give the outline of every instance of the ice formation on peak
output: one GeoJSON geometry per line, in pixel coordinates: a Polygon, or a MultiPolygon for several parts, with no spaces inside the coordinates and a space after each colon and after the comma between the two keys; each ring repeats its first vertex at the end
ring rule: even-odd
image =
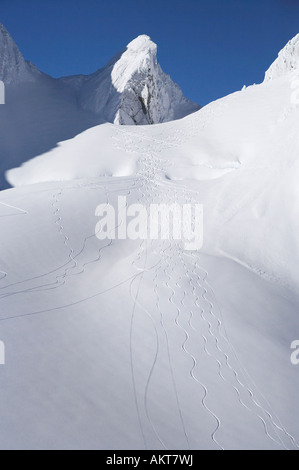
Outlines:
{"type": "Polygon", "coordinates": [[[78,77],[75,85],[78,91],[79,102],[83,108],[103,116],[106,121],[126,125],[140,125],[160,123],[182,118],[200,109],[199,105],[186,99],[178,85],[172,81],[170,77],[163,72],[157,60],[157,46],[148,35],[140,35],[129,43],[125,49],[110,60],[104,68],[87,77],[78,77]]]}
{"type": "Polygon", "coordinates": [[[114,119],[114,123],[121,124],[152,124],[159,123],[181,118],[193,112],[198,110],[200,106],[186,99],[178,85],[173,82],[170,77],[163,72],[157,61],[157,46],[148,35],[140,35],[128,44],[126,49],[114,65],[111,74],[111,80],[115,89],[120,95],[120,102],[114,119]]]}
{"type": "Polygon", "coordinates": [[[124,91],[129,81],[133,77],[135,73],[142,73],[143,71],[150,73],[153,67],[157,65],[157,45],[151,41],[150,37],[143,35],[138,37],[128,44],[126,49],[114,65],[111,74],[112,82],[116,90],[121,93],[124,91]]]}
{"type": "Polygon", "coordinates": [[[134,39],[127,45],[127,49],[130,50],[140,51],[143,49],[151,49],[156,51],[157,47],[157,46],[151,39],[148,35],[142,34],[144,35],[140,35],[134,39]]]}

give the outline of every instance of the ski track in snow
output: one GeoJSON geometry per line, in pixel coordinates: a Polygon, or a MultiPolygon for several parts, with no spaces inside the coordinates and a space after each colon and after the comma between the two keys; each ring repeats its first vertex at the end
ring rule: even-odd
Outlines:
{"type": "MultiPolygon", "coordinates": [[[[81,271],[69,274],[70,272],[80,265],[76,260],[80,256],[84,254],[87,242],[87,241],[96,237],[96,232],[84,238],[82,245],[82,247],[76,255],[73,255],[74,251],[68,244],[69,237],[64,232],[64,228],[60,223],[62,219],[60,217],[54,222],[59,228],[58,233],[64,237],[64,244],[69,252],[68,257],[68,261],[54,269],[43,274],[1,287],[0,291],[9,287],[10,287],[39,279],[50,275],[74,262],[74,265],[65,269],[64,273],[57,275],[54,282],[39,285],[31,288],[27,288],[23,290],[15,291],[0,295],[0,299],[11,296],[28,292],[36,291],[51,290],[58,288],[64,285],[68,276],[73,276],[85,273],[85,267],[100,260],[102,251],[113,243],[111,239],[108,244],[100,248],[98,255],[96,258],[81,265],[81,271]],[[62,278],[62,282],[58,281],[62,278]]],[[[132,192],[126,188],[118,188],[115,192],[122,192],[126,190],[126,194],[128,195],[132,192]]],[[[106,198],[106,203],[108,206],[108,193],[105,184],[103,187],[99,186],[105,190],[106,198]]],[[[58,204],[57,194],[52,196],[55,197],[55,202],[51,205],[58,204]]],[[[56,216],[60,209],[54,207],[54,215],[56,216]]],[[[135,180],[132,187],[136,187],[136,181],[135,180]]],[[[110,189],[110,194],[113,193],[110,189]]]]}
{"type": "MultiPolygon", "coordinates": [[[[262,422],[266,436],[272,441],[280,447],[288,449],[281,438],[277,433],[277,430],[282,431],[291,441],[293,445],[296,445],[295,439],[281,426],[276,424],[271,414],[257,402],[253,392],[240,381],[238,373],[230,364],[228,355],[223,351],[219,345],[220,341],[219,338],[212,329],[212,323],[204,316],[204,312],[201,308],[201,314],[202,318],[208,325],[208,332],[211,337],[215,341],[216,347],[220,354],[224,356],[226,367],[233,373],[238,386],[228,381],[222,374],[223,364],[216,358],[217,363],[219,368],[218,372],[221,379],[231,385],[236,392],[239,403],[248,411],[255,414],[262,422]],[[253,403],[257,407],[269,418],[277,438],[277,440],[270,435],[265,419],[257,412],[253,410],[244,403],[241,398],[241,394],[238,385],[242,388],[246,388],[253,403]]],[[[181,348],[190,356],[193,361],[193,367],[190,372],[192,378],[198,382],[204,389],[205,395],[202,401],[204,407],[210,412],[217,422],[217,426],[211,436],[213,440],[219,448],[223,449],[216,439],[215,436],[221,425],[219,418],[204,404],[208,394],[208,389],[204,384],[200,383],[193,373],[197,366],[196,359],[187,350],[186,345],[189,339],[189,334],[179,323],[180,310],[177,306],[177,316],[175,320],[176,325],[184,331],[186,338],[181,348]]],[[[209,305],[209,314],[217,321],[218,335],[222,334],[220,330],[222,325],[221,321],[215,316],[212,302],[207,299],[208,290],[203,287],[203,292],[201,296],[209,305]]],[[[175,291],[169,286],[170,276],[168,276],[168,281],[165,285],[172,291],[169,301],[175,305],[172,300],[175,295],[175,291]]],[[[152,150],[147,156],[148,162],[158,161],[152,150]]],[[[175,142],[167,143],[170,147],[176,144],[180,145],[181,141],[176,134],[175,142]]],[[[204,347],[206,354],[211,355],[208,351],[207,346],[207,338],[203,336],[205,342],[204,347]]],[[[180,304],[184,307],[183,301],[187,294],[185,290],[180,304]]],[[[198,258],[193,265],[193,275],[197,266],[198,258]]],[[[155,143],[160,146],[166,143],[158,140],[155,143]]],[[[208,273],[200,267],[205,273],[204,283],[208,277],[208,273]]],[[[191,283],[191,278],[189,277],[190,286],[194,295],[194,288],[191,283]]],[[[192,318],[193,312],[189,319],[189,324],[192,328],[192,318]]],[[[188,270],[186,264],[184,263],[187,278],[188,276],[188,270]]],[[[198,300],[198,295],[195,302],[196,306],[200,308],[197,304],[198,300]]],[[[161,322],[163,325],[163,314],[160,312],[162,316],[161,322]]],[[[153,180],[155,177],[155,171],[153,171],[153,180]]],[[[186,437],[188,442],[187,432],[185,432],[186,437]]],[[[171,202],[171,196],[167,202],[171,202]]],[[[164,273],[166,276],[166,270],[164,267],[164,273]]],[[[157,287],[157,280],[155,286],[155,291],[157,287]]],[[[178,244],[175,248],[179,250],[178,244]]],[[[177,281],[176,286],[180,287],[177,281]]],[[[189,202],[189,197],[185,200],[189,202]]],[[[166,248],[163,252],[165,256],[166,248]]],[[[170,268],[169,262],[167,267],[170,268]]],[[[171,254],[168,258],[171,259],[171,254]]],[[[182,410],[180,412],[182,417],[182,410]]]]}
{"type": "MultiPolygon", "coordinates": [[[[188,448],[190,449],[190,443],[183,416],[183,411],[180,402],[175,379],[174,368],[170,353],[169,341],[168,334],[163,321],[163,313],[159,307],[159,296],[157,291],[158,287],[157,281],[158,273],[162,268],[161,263],[156,270],[154,280],[154,288],[157,299],[156,307],[160,315],[160,322],[165,335],[167,347],[169,365],[179,414],[182,426],[183,432],[185,436],[188,448]]],[[[203,407],[209,412],[216,421],[216,429],[211,433],[211,438],[218,448],[223,449],[223,448],[218,442],[215,437],[216,433],[220,427],[220,420],[208,407],[205,402],[207,395],[207,388],[196,379],[191,373],[192,378],[203,387],[204,392],[204,396],[202,400],[203,407]]],[[[149,182],[157,189],[157,185],[155,182],[155,170],[159,170],[159,166],[153,169],[150,165],[149,168],[145,168],[145,173],[149,173],[147,176],[149,182]]],[[[142,159],[142,164],[150,162],[160,163],[161,162],[153,152],[151,153],[146,153],[145,158],[142,159]]],[[[165,255],[160,259],[164,261],[164,266],[163,270],[164,276],[167,276],[165,264],[170,268],[170,264],[167,264],[165,256],[167,249],[171,247],[171,242],[169,247],[160,248],[160,255],[165,255]]],[[[152,373],[158,356],[156,354],[147,384],[145,395],[145,405],[147,402],[147,394],[152,373]]],[[[193,362],[196,362],[195,358],[185,349],[185,344],[182,344],[182,349],[192,358],[193,362]]],[[[169,301],[172,302],[171,298],[176,293],[172,289],[172,294],[169,298],[169,301]]],[[[164,447],[165,447],[164,443],[158,435],[157,437],[164,447]]],[[[175,324],[181,329],[176,317],[175,324]]],[[[150,421],[156,436],[157,433],[151,421],[150,421]]],[[[141,203],[142,197],[146,198],[144,192],[139,201],[141,203]]],[[[168,282],[164,282],[166,287],[170,288],[168,282]]],[[[169,202],[169,188],[167,191],[168,195],[167,202],[169,202]]],[[[157,141],[157,145],[161,146],[161,141],[157,141]]],[[[141,250],[137,258],[140,259],[141,255],[141,250]]],[[[179,249],[178,244],[174,248],[179,249]]],[[[147,410],[148,419],[150,420],[149,415],[147,410]]],[[[170,282],[170,276],[168,278],[170,282]]],[[[135,392],[135,398],[136,396],[136,390],[135,392]]]]}
{"type": "MultiPolygon", "coordinates": [[[[143,188],[144,188],[137,202],[146,204],[148,202],[150,194],[146,194],[145,188],[152,185],[155,175],[153,168],[148,165],[148,159],[153,157],[146,152],[140,159],[140,165],[139,174],[144,181],[143,188]]],[[[134,360],[132,352],[133,327],[135,311],[139,292],[144,272],[146,266],[146,262],[140,275],[137,293],[134,299],[134,304],[131,321],[130,347],[131,355],[131,369],[135,400],[140,427],[145,446],[147,448],[146,440],[143,430],[137,398],[136,384],[135,379],[133,362],[134,360]]],[[[160,322],[165,335],[167,347],[168,361],[171,374],[172,382],[179,414],[185,438],[189,449],[190,449],[189,441],[183,418],[183,414],[179,400],[169,348],[169,344],[167,332],[163,323],[163,315],[158,305],[158,299],[156,306],[160,314],[160,322]]],[[[166,447],[162,439],[157,432],[155,427],[150,417],[147,402],[148,404],[148,392],[151,378],[156,364],[159,346],[157,342],[157,347],[154,361],[150,370],[144,394],[144,404],[147,418],[156,436],[164,448],[166,447]]],[[[127,140],[128,135],[121,130],[118,130],[124,139],[124,146],[127,152],[133,151],[131,145],[132,145],[131,136],[129,136],[129,140],[127,140]],[[127,147],[129,143],[129,148],[127,147]]],[[[140,245],[136,261],[132,261],[136,265],[140,260],[142,255],[144,242],[143,241],[140,245]]],[[[133,279],[130,288],[131,289],[135,279],[133,279]]],[[[157,269],[155,275],[157,277],[157,269]]],[[[146,310],[142,307],[145,312],[146,310]]],[[[131,290],[130,293],[132,297],[131,290]]],[[[152,319],[151,314],[150,317],[152,319]]]]}
{"type": "MultiPolygon", "coordinates": [[[[261,404],[259,399],[255,395],[253,388],[255,388],[267,405],[270,410],[271,406],[269,402],[259,389],[250,375],[242,364],[234,347],[231,343],[226,332],[225,323],[218,318],[214,316],[213,309],[213,304],[209,301],[211,308],[211,313],[217,321],[218,326],[219,338],[221,337],[225,341],[232,352],[240,368],[240,374],[244,376],[244,381],[249,380],[247,381],[253,385],[251,389],[249,385],[245,385],[241,382],[238,374],[234,368],[230,365],[228,356],[223,352],[226,357],[227,365],[233,372],[237,381],[241,387],[245,388],[249,395],[254,405],[262,411],[270,420],[276,434],[277,436],[277,431],[282,432],[286,438],[290,441],[292,446],[299,449],[299,447],[294,437],[286,431],[279,418],[273,411],[269,411],[261,404]],[[225,334],[222,333],[221,328],[223,327],[225,334]]],[[[208,272],[201,267],[199,269],[204,272],[204,276],[203,281],[213,293],[213,297],[216,298],[212,288],[207,281],[208,272]]],[[[289,450],[282,440],[280,436],[278,436],[282,446],[286,449],[289,450]]],[[[257,415],[262,421],[266,430],[267,428],[263,418],[258,413],[257,415]]],[[[217,307],[222,318],[221,307],[217,307]]],[[[206,288],[204,293],[207,293],[206,288]]],[[[220,342],[217,339],[217,344],[220,342]]]]}
{"type": "MultiPolygon", "coordinates": [[[[213,417],[216,422],[216,427],[211,433],[211,438],[218,448],[224,451],[224,447],[220,444],[216,438],[217,433],[221,427],[221,420],[209,407],[206,402],[208,398],[208,385],[201,382],[194,374],[198,361],[194,355],[188,351],[186,346],[190,338],[190,331],[187,331],[180,323],[180,317],[182,316],[182,312],[186,312],[184,305],[184,299],[189,296],[185,289],[178,283],[183,280],[181,275],[176,274],[175,269],[176,265],[171,268],[172,260],[174,257],[175,251],[179,254],[179,258],[184,267],[186,276],[188,277],[188,271],[186,265],[183,260],[182,253],[184,252],[178,243],[170,251],[167,262],[167,266],[175,276],[175,285],[178,289],[178,292],[182,292],[180,299],[176,304],[173,299],[177,296],[177,292],[167,283],[168,288],[172,291],[169,301],[173,304],[177,311],[177,314],[174,320],[175,325],[182,330],[185,336],[185,340],[181,346],[182,350],[191,358],[193,365],[189,372],[189,373],[193,380],[199,384],[204,389],[204,395],[202,399],[202,404],[208,413],[213,417]]],[[[207,349],[207,338],[201,333],[204,340],[204,351],[207,356],[212,356],[207,349]]],[[[176,201],[181,200],[177,189],[174,189],[175,199],[176,201]]],[[[184,202],[190,202],[190,198],[189,195],[184,194],[184,202]]],[[[190,313],[187,323],[190,327],[191,325],[192,312],[190,313]]],[[[170,189],[168,192],[168,196],[170,200],[172,199],[170,189]]],[[[170,273],[168,276],[168,281],[170,284],[171,278],[170,273]]]]}
{"type": "MultiPolygon", "coordinates": [[[[241,382],[239,376],[244,370],[236,353],[231,344],[221,331],[222,323],[220,319],[215,315],[212,301],[207,298],[208,290],[204,287],[204,283],[208,284],[207,280],[208,276],[208,272],[201,266],[197,266],[200,258],[197,253],[192,252],[191,257],[192,257],[193,273],[198,279],[198,285],[204,292],[200,295],[209,305],[208,313],[213,317],[217,324],[217,331],[212,331],[212,323],[205,317],[203,308],[201,311],[201,316],[208,324],[209,335],[215,340],[216,347],[220,353],[220,354],[224,356],[227,367],[233,372],[237,385],[231,383],[231,385],[237,394],[239,402],[244,408],[253,413],[260,419],[263,425],[265,433],[270,440],[274,442],[279,446],[289,450],[289,449],[278,434],[277,431],[281,431],[284,435],[291,443],[292,446],[298,447],[293,436],[290,435],[281,424],[277,417],[278,425],[275,421],[271,413],[264,408],[255,396],[254,392],[246,385],[241,382]],[[234,351],[241,372],[238,373],[230,364],[228,354],[223,351],[220,346],[220,337],[222,337],[228,345],[230,349],[234,351]],[[254,407],[256,407],[266,416],[264,418],[256,411],[250,408],[242,401],[240,391],[237,386],[239,386],[247,391],[252,401],[254,407]],[[269,418],[270,420],[270,424],[273,428],[274,433],[278,439],[273,438],[270,434],[265,420],[269,418]],[[196,268],[204,272],[204,276],[202,282],[200,282],[200,276],[195,274],[196,268]]],[[[216,360],[219,366],[219,376],[225,381],[229,383],[227,379],[222,375],[221,370],[223,368],[223,364],[216,357],[216,360]]],[[[188,276],[188,271],[185,262],[186,276],[191,280],[191,276],[188,276]]],[[[199,299],[197,295],[195,304],[200,308],[200,307],[197,303],[199,299]]],[[[215,299],[216,296],[211,287],[212,292],[215,299]]],[[[206,344],[208,343],[206,337],[204,337],[206,344]]],[[[188,257],[185,251],[183,256],[188,257]]],[[[197,201],[193,200],[193,204],[197,201]]],[[[190,317],[190,322],[193,320],[190,317]]],[[[194,294],[194,287],[192,291],[194,294]]],[[[270,406],[268,401],[267,404],[270,406]]]]}
{"type": "MultiPolygon", "coordinates": [[[[2,202],[0,202],[0,204],[6,207],[11,208],[19,212],[16,214],[10,214],[0,215],[0,219],[1,218],[13,217],[23,215],[28,215],[28,211],[25,210],[15,206],[2,202]]],[[[0,270],[0,273],[4,275],[0,278],[0,281],[4,280],[8,275],[8,273],[0,270]]]]}
{"type": "MultiPolygon", "coordinates": [[[[186,344],[189,338],[189,333],[179,324],[179,319],[181,312],[180,308],[174,303],[173,298],[176,294],[175,290],[170,286],[171,276],[170,271],[167,273],[166,269],[171,270],[174,274],[175,270],[175,266],[171,268],[171,261],[175,252],[180,253],[182,249],[178,243],[171,242],[166,249],[162,251],[164,258],[164,270],[163,268],[164,275],[168,280],[165,284],[166,287],[172,291],[168,301],[173,304],[177,311],[177,314],[174,320],[175,325],[183,331],[186,339],[181,346],[182,350],[190,357],[193,363],[193,367],[189,372],[193,380],[194,380],[204,389],[204,395],[202,399],[202,404],[206,411],[216,420],[216,427],[211,434],[211,438],[218,448],[224,450],[215,437],[217,432],[221,426],[220,420],[207,405],[206,401],[208,394],[208,388],[194,376],[193,371],[196,366],[196,359],[186,348],[186,344]],[[170,250],[170,254],[165,257],[166,250],[170,250]]],[[[177,190],[174,189],[175,198],[171,194],[170,188],[167,188],[167,196],[166,201],[160,201],[170,203],[178,200],[177,190]]],[[[177,145],[181,145],[182,141],[182,135],[179,136],[176,134],[174,139],[166,145],[172,146],[177,145]]],[[[156,161],[162,161],[157,158],[157,154],[152,149],[152,153],[148,157],[149,162],[153,162],[153,156],[154,154],[156,161]]],[[[155,142],[158,146],[160,150],[162,142],[156,140],[155,142]]],[[[188,135],[188,136],[192,135],[196,132],[193,127],[188,135]]],[[[183,299],[187,294],[185,289],[183,293],[183,299]]],[[[185,430],[186,438],[189,446],[187,433],[185,430]]],[[[180,287],[177,280],[176,285],[179,289],[180,287]]],[[[172,165],[172,162],[167,161],[168,164],[172,165]]],[[[189,202],[188,197],[184,202],[189,202]]],[[[205,348],[205,353],[209,354],[207,350],[205,348]]],[[[180,409],[181,418],[183,413],[180,409]]],[[[184,135],[185,139],[187,136],[184,135]]]]}

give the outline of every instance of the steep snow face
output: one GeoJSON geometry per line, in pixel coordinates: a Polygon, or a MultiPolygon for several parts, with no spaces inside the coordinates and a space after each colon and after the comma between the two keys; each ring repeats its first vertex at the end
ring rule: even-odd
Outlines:
{"type": "Polygon", "coordinates": [[[280,51],[278,57],[271,66],[268,70],[265,75],[265,81],[267,81],[281,77],[289,73],[297,71],[299,75],[299,33],[293,39],[289,41],[285,47],[280,51]]]}
{"type": "Polygon", "coordinates": [[[170,77],[163,72],[157,61],[157,46],[147,35],[141,35],[129,43],[125,51],[119,54],[108,63],[106,67],[84,80],[81,87],[80,100],[84,108],[97,113],[103,113],[108,121],[116,124],[135,125],[154,124],[182,118],[187,115],[198,110],[201,106],[186,99],[178,85],[173,82],[170,77]]]}
{"type": "Polygon", "coordinates": [[[25,61],[22,55],[17,46],[8,32],[4,26],[0,23],[0,80],[4,81],[4,83],[8,84],[20,81],[32,81],[39,72],[34,65],[30,63],[25,61]]]}
{"type": "Polygon", "coordinates": [[[198,105],[187,100],[183,95],[181,90],[162,70],[157,61],[157,47],[148,36],[142,35],[131,42],[127,47],[126,51],[115,65],[112,72],[112,82],[116,89],[122,93],[120,106],[115,118],[114,122],[120,124],[153,124],[178,119],[199,109],[198,105]]]}

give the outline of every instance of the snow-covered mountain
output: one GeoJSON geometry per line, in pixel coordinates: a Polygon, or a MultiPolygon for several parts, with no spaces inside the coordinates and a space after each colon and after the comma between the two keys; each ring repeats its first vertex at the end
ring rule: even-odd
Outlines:
{"type": "Polygon", "coordinates": [[[265,75],[265,81],[266,81],[282,77],[290,73],[296,72],[299,77],[299,34],[287,43],[287,44],[279,53],[278,57],[270,67],[267,71],[265,75]]]}
{"type": "Polygon", "coordinates": [[[184,97],[180,88],[162,70],[157,61],[157,46],[147,35],[143,35],[130,42],[126,49],[107,64],[105,68],[88,77],[78,79],[80,84],[74,83],[79,89],[79,100],[85,109],[104,115],[107,121],[119,124],[133,125],[161,123],[181,118],[198,110],[200,106],[188,100],[184,97]]]}
{"type": "MultiPolygon", "coordinates": [[[[8,173],[8,179],[16,188],[1,192],[0,203],[1,242],[0,261],[0,339],[5,342],[7,364],[0,372],[0,449],[162,449],[299,449],[298,366],[290,364],[291,343],[299,338],[299,264],[298,217],[299,141],[298,136],[299,104],[293,97],[299,67],[295,65],[265,81],[223,98],[180,120],[149,126],[121,126],[105,123],[89,129],[8,173]],[[126,196],[128,205],[139,203],[148,208],[153,203],[204,204],[204,245],[201,251],[186,252],[179,240],[97,239],[96,234],[96,207],[100,204],[117,206],[118,196],[126,196]]],[[[283,62],[296,64],[296,48],[286,51],[283,62]]],[[[114,223],[122,229],[126,221],[121,218],[114,223]]],[[[81,79],[75,78],[72,87],[82,86],[81,79]]]]}
{"type": "Polygon", "coordinates": [[[31,81],[35,79],[40,73],[34,65],[27,61],[25,61],[20,51],[5,27],[0,22],[0,79],[7,85],[13,83],[31,81]]]}
{"type": "MultiPolygon", "coordinates": [[[[84,177],[122,176],[126,177],[134,175],[138,169],[140,157],[149,148],[161,157],[165,171],[164,176],[171,180],[183,180],[208,181],[211,186],[217,185],[217,191],[204,192],[203,197],[209,207],[210,213],[215,215],[208,224],[217,233],[221,228],[216,224],[221,220],[226,230],[236,219],[236,215],[231,208],[234,204],[232,194],[242,194],[242,187],[248,188],[247,193],[241,196],[245,206],[250,208],[248,215],[250,219],[255,213],[258,220],[261,208],[269,200],[274,201],[277,197],[292,208],[297,197],[297,185],[282,185],[283,177],[292,181],[297,170],[297,157],[299,151],[297,135],[298,121],[298,103],[292,102],[294,80],[298,74],[298,50],[288,46],[278,55],[284,57],[284,62],[295,64],[286,69],[285,73],[214,102],[182,120],[144,128],[134,131],[126,126],[119,129],[109,124],[101,125],[88,130],[72,139],[61,143],[54,149],[7,173],[8,181],[14,186],[62,180],[71,180],[84,177]],[[232,217],[229,225],[224,216],[225,210],[218,218],[216,199],[220,193],[219,208],[223,204],[222,199],[230,201],[227,210],[232,217]],[[279,186],[281,190],[278,196],[272,195],[272,189],[277,193],[279,186]],[[268,168],[264,174],[260,168],[268,168]]],[[[286,268],[278,264],[273,273],[274,278],[281,276],[284,269],[286,278],[284,282],[289,285],[299,282],[295,261],[291,277],[290,268],[295,260],[288,251],[290,244],[281,247],[290,260],[286,268]]],[[[264,212],[259,225],[263,225],[263,233],[276,222],[277,206],[274,211],[269,207],[269,213],[274,220],[266,220],[264,212]]],[[[240,241],[233,236],[235,226],[227,240],[235,252],[240,241]]],[[[254,257],[258,254],[260,263],[264,256],[253,248],[254,257]]],[[[296,38],[288,44],[296,45],[296,38]]],[[[210,236],[205,243],[207,247],[210,243],[210,236]]],[[[245,212],[243,208],[240,216],[244,217],[245,212]]],[[[294,239],[292,247],[298,244],[294,239]]],[[[240,254],[245,247],[239,247],[240,254]]],[[[257,240],[253,240],[253,245],[257,244],[257,240]]],[[[272,237],[280,236],[277,232],[272,237]]],[[[296,218],[291,222],[297,224],[296,218]]],[[[290,215],[290,210],[284,216],[290,215]]],[[[251,240],[245,242],[250,245],[251,240]]]]}
{"type": "Polygon", "coordinates": [[[6,84],[6,105],[0,108],[0,189],[8,186],[4,178],[5,171],[55,147],[58,142],[69,139],[86,129],[105,122],[121,124],[152,124],[180,118],[199,109],[199,105],[191,102],[184,97],[179,87],[161,69],[158,63],[156,54],[157,48],[148,36],[141,36],[130,43],[126,49],[115,57],[102,69],[89,76],[76,76],[54,79],[38,70],[34,65],[24,59],[17,46],[3,25],[0,25],[0,79],[6,84]],[[17,132],[19,138],[15,138],[17,132]]]}

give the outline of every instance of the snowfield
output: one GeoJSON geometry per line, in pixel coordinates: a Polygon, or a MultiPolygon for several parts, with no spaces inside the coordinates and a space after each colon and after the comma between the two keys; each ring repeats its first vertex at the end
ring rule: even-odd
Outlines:
{"type": "MultiPolygon", "coordinates": [[[[299,103],[293,98],[298,77],[298,35],[279,56],[293,58],[285,71],[280,64],[267,73],[265,81],[217,101],[182,119],[149,126],[134,126],[105,123],[91,127],[6,173],[7,180],[15,188],[0,192],[1,251],[0,256],[0,338],[6,346],[6,365],[0,367],[0,449],[294,449],[299,449],[298,404],[299,367],[291,364],[291,343],[299,337],[298,213],[299,143],[298,135],[299,103]],[[201,251],[184,251],[181,242],[174,240],[99,240],[96,235],[96,206],[105,203],[116,207],[118,196],[126,196],[128,204],[139,203],[148,208],[153,203],[204,204],[204,245],[201,251]]],[[[132,45],[143,49],[147,36],[132,45]]]]}

